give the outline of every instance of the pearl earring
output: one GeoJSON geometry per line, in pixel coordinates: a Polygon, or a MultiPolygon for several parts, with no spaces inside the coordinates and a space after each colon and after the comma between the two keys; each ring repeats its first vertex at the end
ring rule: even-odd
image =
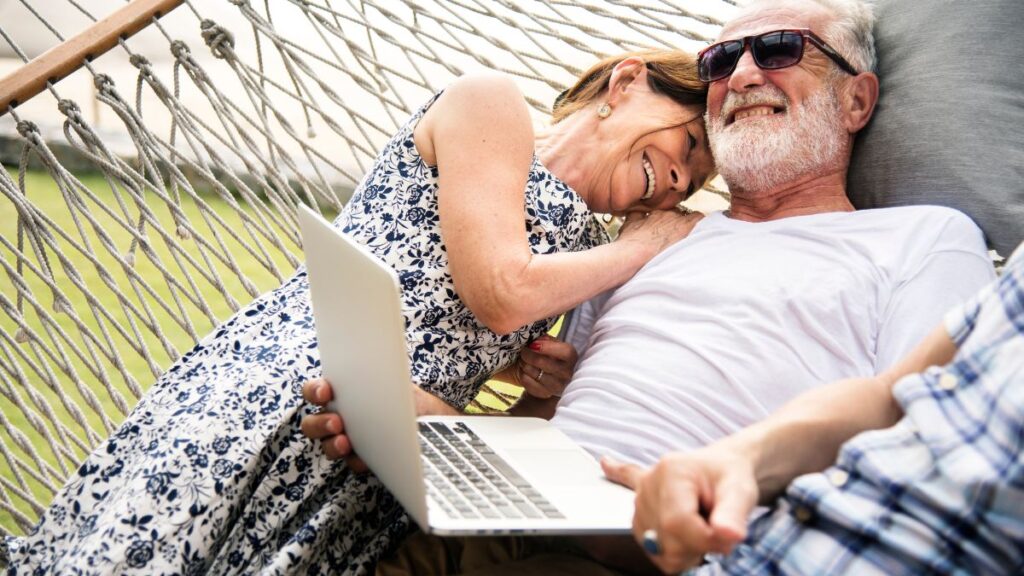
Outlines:
{"type": "Polygon", "coordinates": [[[612,109],[609,103],[604,103],[598,108],[597,113],[598,117],[603,120],[611,115],[612,109]]]}

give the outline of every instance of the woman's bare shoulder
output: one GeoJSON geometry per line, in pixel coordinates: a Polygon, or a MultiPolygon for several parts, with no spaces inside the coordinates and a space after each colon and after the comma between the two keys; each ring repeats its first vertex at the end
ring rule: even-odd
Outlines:
{"type": "Polygon", "coordinates": [[[516,140],[533,141],[532,124],[523,94],[512,78],[504,74],[492,72],[481,72],[465,75],[455,80],[445,91],[423,119],[431,133],[450,135],[460,133],[485,131],[496,137],[506,136],[516,140]]]}

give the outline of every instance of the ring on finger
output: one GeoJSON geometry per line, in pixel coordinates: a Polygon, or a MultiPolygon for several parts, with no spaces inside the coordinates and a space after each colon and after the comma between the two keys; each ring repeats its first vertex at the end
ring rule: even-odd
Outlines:
{"type": "Polygon", "coordinates": [[[646,529],[643,534],[642,547],[647,553],[653,556],[658,556],[661,552],[657,531],[654,529],[646,529]]]}
{"type": "Polygon", "coordinates": [[[537,380],[539,381],[543,378],[544,374],[544,370],[540,369],[539,370],[537,380]]]}

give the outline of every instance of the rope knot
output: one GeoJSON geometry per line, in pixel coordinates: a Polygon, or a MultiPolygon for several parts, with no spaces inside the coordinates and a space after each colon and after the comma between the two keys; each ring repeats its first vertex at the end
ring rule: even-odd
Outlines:
{"type": "Polygon", "coordinates": [[[81,110],[79,106],[75,101],[68,99],[61,99],[58,103],[58,109],[63,115],[71,119],[76,119],[81,117],[81,110]]]}
{"type": "Polygon", "coordinates": [[[25,120],[17,121],[17,125],[16,127],[19,134],[26,139],[31,139],[39,134],[39,127],[33,122],[25,120]]]}
{"type": "Polygon", "coordinates": [[[170,49],[172,54],[176,59],[185,60],[190,57],[190,50],[187,44],[181,40],[173,40],[170,45],[170,49]]]}
{"type": "Polygon", "coordinates": [[[135,67],[141,70],[145,70],[150,68],[150,61],[144,56],[140,54],[132,54],[130,58],[130,63],[135,67]]]}
{"type": "Polygon", "coordinates": [[[207,19],[202,22],[201,26],[203,39],[210,48],[213,55],[218,58],[225,59],[228,53],[232,51],[234,44],[233,34],[226,29],[212,21],[207,19]]]}
{"type": "Polygon", "coordinates": [[[96,74],[94,80],[94,85],[100,92],[111,92],[114,88],[114,81],[109,75],[100,73],[102,74],[96,74]]]}
{"type": "Polygon", "coordinates": [[[233,4],[239,7],[241,7],[245,6],[249,4],[248,0],[229,0],[231,4],[233,4]]]}

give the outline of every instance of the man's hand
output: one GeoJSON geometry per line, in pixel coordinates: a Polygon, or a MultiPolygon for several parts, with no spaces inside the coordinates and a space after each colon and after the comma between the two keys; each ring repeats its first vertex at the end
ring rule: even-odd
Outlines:
{"type": "MultiPolygon", "coordinates": [[[[346,434],[343,419],[339,414],[327,411],[322,412],[304,417],[300,425],[302,433],[310,439],[321,441],[321,445],[327,457],[332,460],[345,458],[352,469],[358,472],[366,472],[367,465],[355,454],[349,438],[346,434]]],[[[416,415],[456,415],[461,413],[440,399],[416,386],[413,386],[416,415]]],[[[321,378],[305,382],[302,389],[302,397],[311,404],[324,407],[333,399],[333,391],[325,379],[321,378]]]]}
{"type": "Polygon", "coordinates": [[[633,524],[633,537],[642,545],[646,531],[654,529],[661,553],[648,556],[665,573],[676,573],[697,565],[706,553],[727,553],[746,536],[747,517],[758,501],[758,490],[752,463],[747,459],[718,448],[714,452],[705,448],[688,454],[677,453],[666,456],[651,469],[645,470],[635,465],[620,463],[607,458],[602,460],[602,466],[608,478],[634,490],[636,494],[636,508],[633,524]]]}
{"type": "Polygon", "coordinates": [[[576,350],[571,344],[557,340],[544,334],[520,352],[518,364],[513,368],[515,380],[524,388],[525,392],[531,396],[542,399],[560,396],[573,375],[578,357],[576,350]]]}

